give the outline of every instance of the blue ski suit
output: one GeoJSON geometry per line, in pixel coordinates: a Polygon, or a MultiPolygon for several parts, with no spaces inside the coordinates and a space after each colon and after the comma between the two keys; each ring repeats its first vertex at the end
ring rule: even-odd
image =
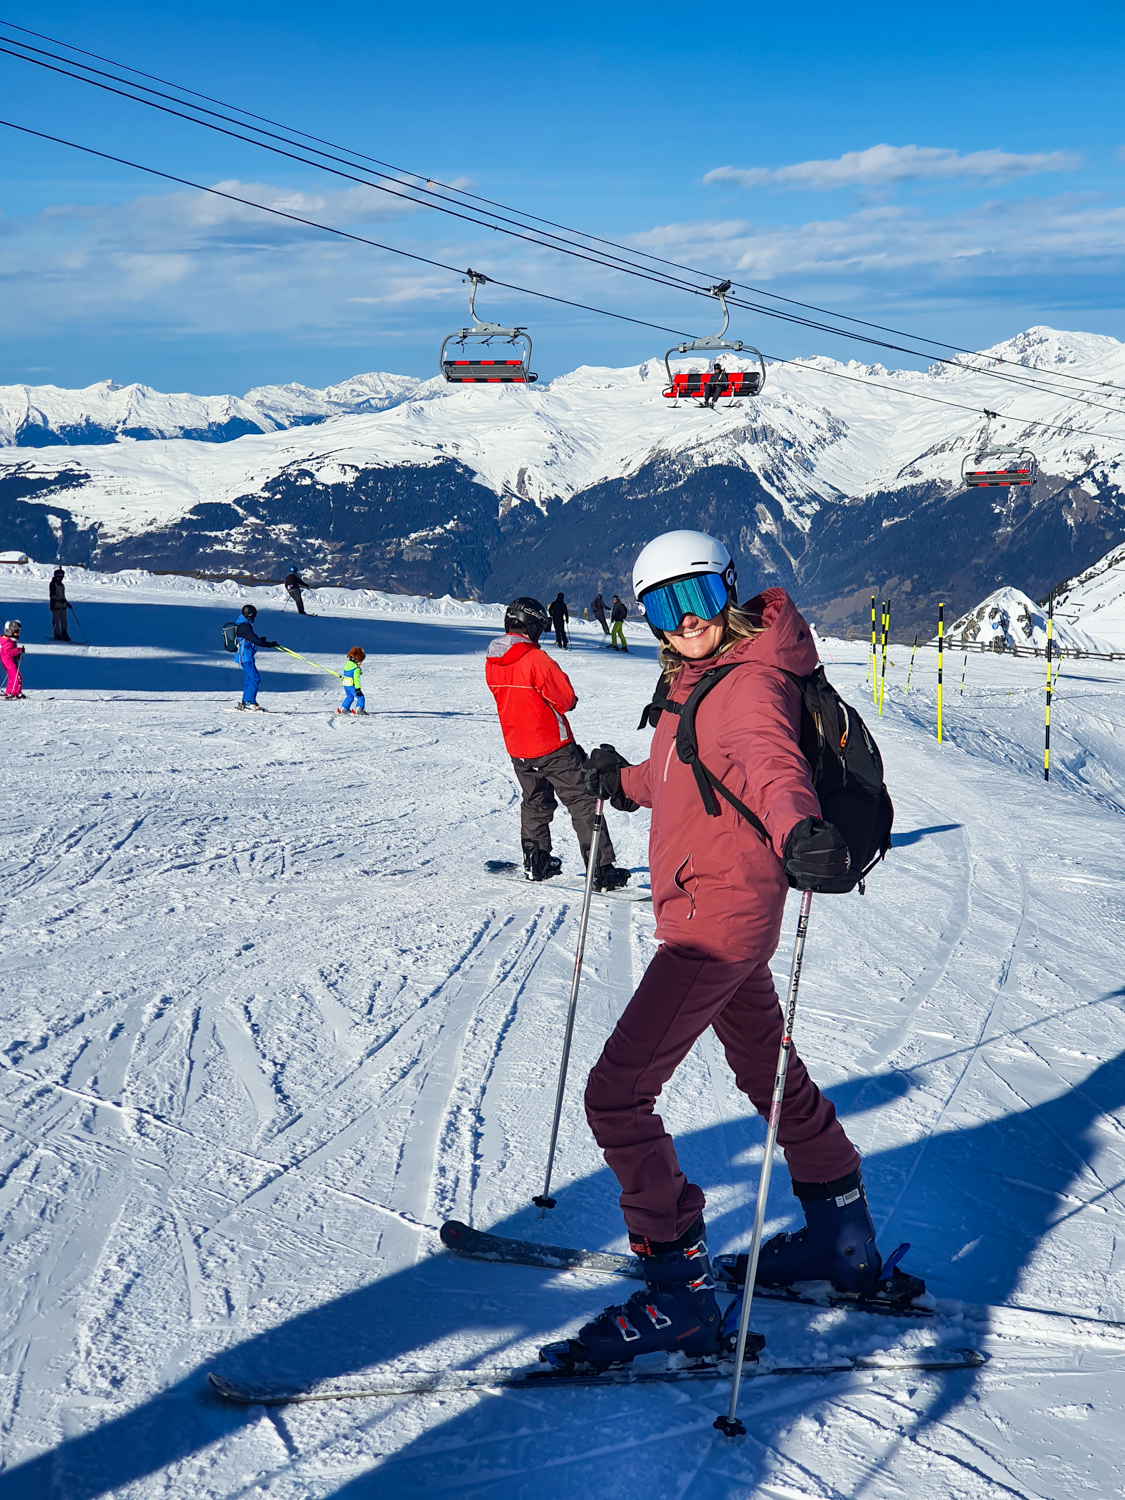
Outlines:
{"type": "Polygon", "coordinates": [[[243,670],[244,676],[243,702],[247,704],[255,704],[260,681],[260,674],[256,665],[256,652],[258,648],[267,648],[272,644],[264,637],[258,636],[251,622],[240,614],[236,630],[236,649],[237,659],[243,670]]]}
{"type": "Polygon", "coordinates": [[[361,663],[348,661],[341,675],[345,683],[345,694],[341,710],[345,712],[353,708],[357,711],[365,711],[365,699],[361,685],[361,663]]]}

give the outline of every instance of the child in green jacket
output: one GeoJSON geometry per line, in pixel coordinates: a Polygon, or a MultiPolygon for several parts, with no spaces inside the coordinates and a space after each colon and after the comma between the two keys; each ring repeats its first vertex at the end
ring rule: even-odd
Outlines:
{"type": "Polygon", "coordinates": [[[361,647],[355,647],[347,654],[347,665],[342,675],[346,686],[343,704],[336,709],[338,713],[366,714],[365,701],[361,685],[361,665],[365,658],[365,653],[361,647]]]}

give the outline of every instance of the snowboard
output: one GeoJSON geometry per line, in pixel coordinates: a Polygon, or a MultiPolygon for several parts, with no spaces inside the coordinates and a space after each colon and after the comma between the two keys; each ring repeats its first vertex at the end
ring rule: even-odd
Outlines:
{"type": "MultiPolygon", "coordinates": [[[[303,1384],[298,1382],[240,1381],[210,1371],[208,1379],[212,1388],[227,1400],[242,1405],[266,1405],[431,1394],[448,1394],[500,1388],[532,1390],[584,1387],[626,1387],[708,1380],[730,1380],[734,1361],[725,1360],[666,1367],[633,1364],[603,1371],[573,1374],[540,1366],[393,1372],[303,1384]]],[[[914,1357],[864,1356],[837,1359],[818,1365],[764,1365],[746,1363],[741,1380],[807,1376],[825,1376],[864,1372],[942,1372],[972,1370],[984,1365],[986,1356],[970,1348],[922,1350],[914,1357]]]]}
{"type": "MultiPolygon", "coordinates": [[[[440,1233],[442,1243],[454,1253],[471,1259],[536,1266],[551,1269],[583,1270],[606,1273],[643,1282],[643,1271],[636,1256],[545,1245],[494,1235],[452,1220],[443,1224],[440,1233]]],[[[753,1298],[822,1307],[828,1306],[906,1318],[933,1318],[933,1309],[916,1305],[912,1302],[875,1297],[864,1298],[839,1293],[825,1285],[823,1293],[809,1295],[782,1288],[755,1287],[753,1298]]],[[[742,1284],[734,1279],[736,1269],[733,1258],[713,1258],[713,1270],[727,1291],[740,1292],[742,1284]]]]}
{"type": "MultiPolygon", "coordinates": [[[[486,862],[485,869],[489,874],[502,880],[526,886],[530,891],[562,890],[581,896],[585,893],[585,877],[579,878],[560,873],[540,882],[530,882],[526,880],[522,865],[512,861],[491,860],[486,862]]],[[[613,891],[593,891],[593,899],[621,900],[637,903],[651,903],[652,897],[651,890],[641,887],[635,887],[631,883],[613,891]]]]}

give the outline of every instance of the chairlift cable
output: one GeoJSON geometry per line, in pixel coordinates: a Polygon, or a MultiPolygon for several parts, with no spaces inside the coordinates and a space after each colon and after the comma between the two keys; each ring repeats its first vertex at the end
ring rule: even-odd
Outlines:
{"type": "MultiPolygon", "coordinates": [[[[524,218],[653,262],[713,280],[712,274],[594,234],[516,209],[501,202],[458,188],[427,175],[385,161],[302,130],[170,80],[13,22],[0,20],[0,24],[118,68],[208,102],[306,139],[384,168],[400,177],[404,175],[493,208],[499,208],[524,218]]],[[[735,287],[810,311],[902,337],[932,344],[972,358],[987,359],[1019,369],[1028,368],[1016,361],[974,350],[926,335],[909,332],[792,298],[744,283],[734,282],[735,287]]],[[[1070,380],[1098,388],[1125,389],[1114,382],[1102,381],[1057,370],[1050,378],[1070,380]]],[[[922,358],[935,358],[922,351],[906,351],[922,358]]],[[[841,336],[852,336],[846,329],[830,330],[841,336]]],[[[416,189],[428,192],[430,187],[416,189]]],[[[961,366],[972,371],[976,367],[961,366]]]]}
{"type": "MultiPolygon", "coordinates": [[[[661,273],[654,273],[627,262],[618,256],[607,257],[598,253],[593,254],[560,240],[558,236],[551,235],[547,238],[558,243],[551,244],[541,239],[530,239],[527,234],[519,231],[528,227],[524,224],[512,229],[449,206],[450,201],[437,194],[430,195],[434,201],[416,197],[410,192],[369,180],[310,159],[297,153],[285,150],[280,147],[215,123],[156,102],[154,99],[147,99],[84,75],[42,60],[46,57],[54,57],[56,62],[70,62],[70,59],[60,58],[55,54],[47,54],[44,49],[32,48],[16,39],[0,37],[0,41],[13,41],[15,46],[42,53],[42,57],[28,57],[25,52],[17,52],[0,45],[0,54],[8,55],[18,60],[32,63],[47,70],[103,90],[192,123],[271,152],[353,182],[416,204],[422,207],[428,207],[495,232],[507,234],[543,248],[555,250],[581,260],[642,279],[677,290],[689,292],[695,295],[709,295],[709,289],[695,286],[678,278],[673,278],[661,273]]],[[[1114,415],[1120,415],[1120,409],[1107,406],[1092,400],[1087,396],[1072,395],[1027,376],[1011,376],[992,370],[979,369],[971,366],[967,367],[959,360],[931,354],[915,349],[843,330],[821,322],[785,313],[739,298],[731,298],[732,305],[769,317],[813,330],[851,339],[893,352],[898,352],[914,357],[951,365],[959,369],[968,369],[992,379],[1001,380],[1058,397],[1062,399],[1109,412],[1114,415]]],[[[674,266],[678,263],[666,261],[659,257],[648,256],[646,252],[639,252],[655,262],[674,266]]],[[[145,86],[132,84],[130,80],[115,78],[115,82],[125,84],[130,88],[145,86]]],[[[216,118],[225,118],[228,125],[242,123],[216,114],[216,118]]],[[[1014,361],[1000,360],[999,362],[1025,369],[1014,361]]],[[[250,114],[236,106],[223,106],[245,114],[250,114]]],[[[696,276],[704,274],[684,267],[696,276]]],[[[567,230],[568,233],[577,234],[581,231],[567,230]]],[[[188,104],[188,108],[198,109],[198,106],[188,104]]],[[[601,240],[600,243],[613,244],[614,242],[601,240]]],[[[981,359],[997,357],[980,355],[981,359]]],[[[126,69],[126,64],[113,64],[126,69]]],[[[299,144],[290,140],[286,144],[295,145],[299,144]]],[[[88,69],[89,72],[101,72],[101,70],[88,69]]],[[[212,114],[216,112],[208,110],[202,112],[212,114]]],[[[762,295],[774,296],[770,293],[758,293],[762,295]]],[[[780,299],[794,303],[794,299],[780,299]]],[[[1062,376],[1060,378],[1081,378],[1077,377],[1062,376]]],[[[83,64],[73,64],[78,67],[87,66],[83,64]]],[[[406,188],[409,184],[401,184],[401,188],[406,188]]],[[[262,134],[274,134],[271,132],[258,132],[262,134]]],[[[928,342],[939,342],[934,340],[923,339],[928,342]]],[[[183,92],[195,92],[184,88],[183,92]]],[[[829,316],[841,316],[830,312],[829,316]]],[[[531,230],[535,235],[542,232],[531,230]]],[[[103,77],[114,76],[102,73],[103,77]]],[[[155,90],[146,90],[152,93],[159,92],[155,90]]],[[[180,87],[172,83],[169,87],[180,87]]],[[[275,135],[273,139],[284,139],[275,135]]],[[[339,162],[343,158],[333,158],[339,162]]],[[[64,47],[70,44],[60,43],[64,47]]],[[[186,101],[176,100],[180,104],[186,101]]],[[[962,351],[969,354],[974,351],[962,351]]],[[[171,96],[162,95],[165,99],[171,96]]],[[[449,191],[460,191],[454,188],[449,191]]],[[[595,239],[599,237],[586,236],[595,239]]],[[[809,305],[797,303],[794,305],[809,305]]],[[[881,325],[867,325],[877,327],[881,325]]],[[[420,189],[416,191],[429,191],[420,189]]]]}
{"type": "MultiPolygon", "coordinates": [[[[309,218],[280,209],[123,157],[5,119],[0,118],[0,126],[184,186],[281,218],[463,277],[468,273],[462,268],[309,218]]],[[[980,408],[889,385],[867,378],[824,369],[800,359],[765,355],[772,363],[794,367],[804,373],[812,373],[866,385],[894,394],[980,415],[980,408]]],[[[692,337],[681,330],[489,276],[490,284],[529,296],[684,338],[692,337]]],[[[1003,413],[1005,420],[1076,436],[1104,439],[1108,435],[1003,413]]]]}

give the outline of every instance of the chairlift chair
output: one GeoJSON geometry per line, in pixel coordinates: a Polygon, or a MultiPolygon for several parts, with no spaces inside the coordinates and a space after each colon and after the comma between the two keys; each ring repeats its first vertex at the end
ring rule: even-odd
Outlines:
{"type": "Polygon", "coordinates": [[[965,457],[962,462],[961,473],[963,483],[969,487],[1031,486],[1036,476],[1037,462],[1034,452],[1023,444],[1005,444],[991,441],[991,422],[999,419],[997,413],[985,410],[987,422],[984,438],[976,453],[965,457]]]}
{"type": "Polygon", "coordinates": [[[489,278],[470,269],[466,273],[472,287],[469,306],[471,323],[446,337],[442,344],[439,359],[440,368],[446,382],[466,384],[529,384],[537,380],[537,375],[529,369],[532,349],[531,341],[523,327],[507,327],[480,320],[475,313],[475,297],[478,286],[487,282],[489,278]],[[502,339],[522,352],[522,357],[515,359],[494,359],[481,357],[494,339],[502,339]],[[446,359],[446,350],[451,343],[460,345],[463,351],[474,353],[475,357],[462,359],[446,359]]]}
{"type": "Polygon", "coordinates": [[[719,299],[725,320],[718,334],[686,342],[668,351],[665,360],[669,383],[661,394],[677,403],[680,397],[692,398],[698,406],[714,409],[718,401],[725,400],[729,406],[745,397],[758,395],[765,383],[766,371],[763,357],[757,349],[738,341],[729,341],[724,338],[729,324],[729,312],[724,299],[732,284],[729,279],[709,289],[709,294],[719,299]],[[672,355],[689,355],[698,353],[716,354],[709,370],[672,370],[670,362],[672,355]],[[723,354],[746,354],[757,358],[758,369],[725,369],[720,361],[723,354]]]}

